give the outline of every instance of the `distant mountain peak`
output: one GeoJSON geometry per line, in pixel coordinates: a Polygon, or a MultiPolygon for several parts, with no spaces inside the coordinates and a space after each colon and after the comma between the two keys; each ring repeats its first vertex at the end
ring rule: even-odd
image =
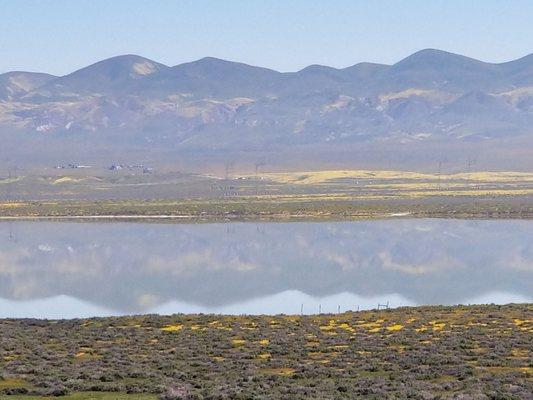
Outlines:
{"type": "Polygon", "coordinates": [[[9,100],[23,95],[49,82],[57,77],[49,74],[20,71],[12,71],[4,74],[0,74],[0,99],[9,100]]]}
{"type": "Polygon", "coordinates": [[[485,63],[475,59],[449,52],[436,49],[428,48],[416,52],[393,65],[395,68],[414,65],[422,66],[427,65],[431,65],[444,67],[450,64],[462,64],[471,63],[480,65],[485,63]]]}
{"type": "Polygon", "coordinates": [[[312,74],[319,73],[323,73],[336,72],[340,71],[336,68],[318,64],[312,64],[298,71],[298,73],[306,73],[304,74],[310,73],[314,73],[312,74]]]}
{"type": "Polygon", "coordinates": [[[113,57],[100,61],[67,75],[67,77],[72,76],[86,76],[93,75],[94,78],[101,79],[113,80],[127,74],[131,77],[149,75],[163,69],[169,68],[167,66],[137,55],[131,54],[126,54],[113,57]]]}
{"type": "Polygon", "coordinates": [[[48,98],[54,98],[70,97],[74,94],[109,93],[117,91],[123,92],[128,91],[130,87],[140,80],[164,70],[169,69],[169,67],[146,58],[132,54],[127,54],[108,58],[51,81],[32,94],[38,96],[43,95],[48,98]]]}
{"type": "Polygon", "coordinates": [[[204,73],[209,73],[213,72],[218,73],[227,73],[231,74],[235,73],[239,73],[243,71],[261,71],[279,74],[279,72],[267,68],[255,66],[240,62],[231,61],[213,57],[205,57],[198,60],[177,65],[171,68],[175,70],[194,71],[204,73]]]}
{"type": "Polygon", "coordinates": [[[219,64],[226,65],[235,63],[239,64],[243,64],[214,57],[208,56],[200,59],[196,61],[192,61],[195,63],[202,64],[219,64]]]}
{"type": "Polygon", "coordinates": [[[418,58],[429,57],[442,57],[457,56],[457,54],[453,53],[447,51],[434,48],[427,48],[414,52],[410,57],[418,58]]]}

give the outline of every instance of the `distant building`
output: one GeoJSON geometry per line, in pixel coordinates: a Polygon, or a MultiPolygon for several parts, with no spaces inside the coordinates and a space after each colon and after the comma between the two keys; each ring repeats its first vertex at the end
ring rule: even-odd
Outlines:
{"type": "Polygon", "coordinates": [[[81,165],[70,163],[65,166],[66,165],[57,165],[56,164],[55,169],[87,169],[92,168],[92,166],[86,165],[81,165]]]}

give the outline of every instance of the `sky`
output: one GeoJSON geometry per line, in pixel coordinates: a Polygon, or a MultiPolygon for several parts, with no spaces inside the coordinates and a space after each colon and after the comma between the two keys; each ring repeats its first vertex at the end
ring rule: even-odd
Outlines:
{"type": "Polygon", "coordinates": [[[314,63],[341,68],[365,61],[391,64],[421,49],[437,48],[491,62],[508,61],[533,53],[533,0],[248,0],[0,0],[0,73],[14,70],[37,71],[63,75],[103,59],[122,54],[137,54],[168,65],[174,65],[210,56],[267,67],[281,71],[295,71],[314,63]]]}

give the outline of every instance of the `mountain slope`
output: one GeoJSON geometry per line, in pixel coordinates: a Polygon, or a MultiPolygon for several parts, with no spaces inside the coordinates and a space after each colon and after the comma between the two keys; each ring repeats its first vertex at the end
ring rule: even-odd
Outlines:
{"type": "Polygon", "coordinates": [[[52,80],[45,85],[37,89],[33,94],[52,99],[67,97],[78,97],[82,95],[93,94],[102,94],[125,93],[138,87],[144,81],[164,70],[170,68],[164,65],[142,57],[134,55],[123,55],[101,61],[62,77],[52,80]]]}
{"type": "Polygon", "coordinates": [[[165,71],[158,78],[156,85],[163,93],[182,92],[190,93],[195,97],[239,97],[254,96],[259,93],[263,94],[273,87],[282,74],[273,70],[209,57],[200,60],[175,66],[165,71]]]}
{"type": "Polygon", "coordinates": [[[13,72],[9,72],[4,74],[0,74],[0,100],[13,100],[39,87],[44,85],[57,77],[48,74],[42,73],[22,72],[17,71],[13,72]]]}
{"type": "Polygon", "coordinates": [[[481,88],[488,84],[495,78],[499,76],[499,72],[496,66],[466,57],[434,49],[425,49],[414,54],[393,65],[382,74],[378,82],[378,87],[390,90],[402,90],[413,87],[429,89],[435,88],[456,91],[472,90],[481,88]]]}
{"type": "Polygon", "coordinates": [[[60,149],[76,144],[89,159],[94,153],[127,154],[133,149],[167,155],[169,159],[194,156],[200,162],[218,160],[231,154],[264,153],[271,159],[308,159],[305,163],[324,162],[357,162],[362,159],[374,159],[375,163],[386,162],[383,151],[395,151],[403,163],[429,162],[442,155],[464,157],[464,152],[494,151],[493,159],[499,160],[498,154],[522,165],[533,164],[511,155],[523,154],[533,140],[533,55],[501,64],[493,64],[438,50],[426,48],[392,65],[361,63],[343,69],[313,65],[296,72],[282,73],[269,69],[209,57],[171,67],[134,55],[117,56],[94,64],[62,77],[19,72],[0,75],[0,137],[5,148],[10,144],[15,154],[30,153],[36,142],[43,146],[40,156],[59,159],[65,156],[60,149]]]}

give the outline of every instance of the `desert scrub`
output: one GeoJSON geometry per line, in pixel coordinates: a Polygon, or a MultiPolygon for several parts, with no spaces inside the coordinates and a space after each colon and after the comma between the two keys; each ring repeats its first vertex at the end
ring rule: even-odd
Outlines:
{"type": "Polygon", "coordinates": [[[257,398],[280,399],[367,398],[442,398],[501,398],[526,399],[533,392],[532,371],[533,304],[498,306],[421,307],[379,311],[350,312],[336,315],[292,316],[223,316],[205,315],[143,316],[54,321],[28,320],[0,320],[0,394],[14,396],[63,395],[68,398],[83,393],[116,393],[121,396],[153,395],[165,399],[218,399],[257,398]]]}

